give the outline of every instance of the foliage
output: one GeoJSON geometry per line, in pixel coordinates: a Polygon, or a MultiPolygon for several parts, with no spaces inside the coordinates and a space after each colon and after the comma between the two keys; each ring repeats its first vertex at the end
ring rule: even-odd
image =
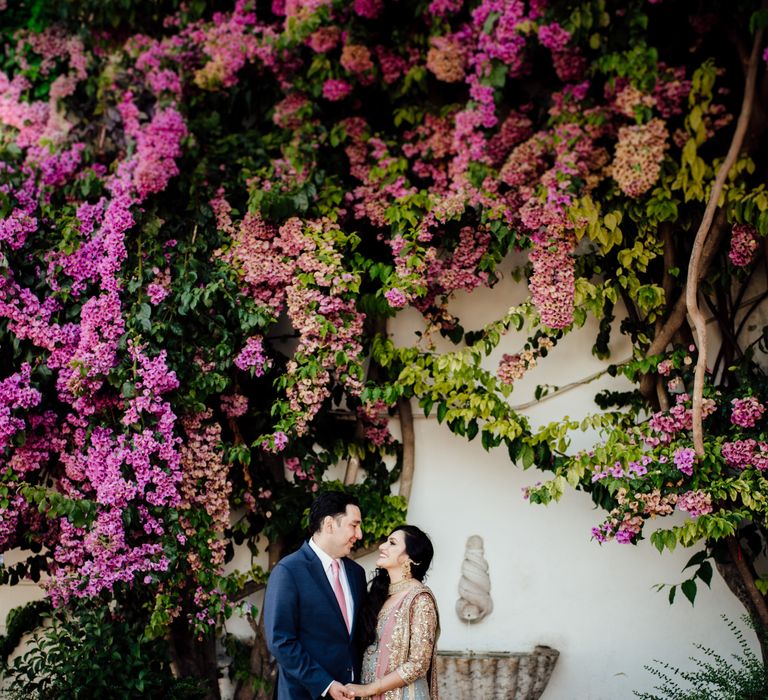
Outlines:
{"type": "Polygon", "coordinates": [[[140,620],[121,619],[106,607],[82,606],[72,615],[55,614],[51,617],[50,624],[38,630],[24,654],[14,659],[6,673],[9,697],[27,700],[38,700],[58,698],[135,697],[177,700],[190,700],[204,697],[204,689],[192,679],[178,679],[173,677],[165,643],[143,638],[143,625],[140,620]]]}
{"type": "MultiPolygon", "coordinates": [[[[691,671],[682,671],[664,662],[656,661],[657,666],[644,667],[660,681],[661,685],[654,687],[660,693],[633,692],[636,696],[644,700],[749,700],[766,697],[768,693],[768,672],[761,659],[755,655],[740,629],[731,621],[723,617],[741,649],[740,653],[732,655],[732,660],[725,658],[714,650],[695,643],[696,648],[703,653],[704,658],[690,657],[697,668],[691,671]],[[685,683],[682,687],[678,681],[685,683]]],[[[750,621],[745,615],[744,620],[750,621]]]]}
{"type": "Polygon", "coordinates": [[[261,691],[271,697],[274,684],[254,675],[251,664],[252,647],[242,639],[232,634],[227,634],[223,639],[223,643],[231,660],[228,670],[230,680],[240,684],[252,692],[256,693],[261,691]]]}
{"type": "Polygon", "coordinates": [[[19,645],[23,636],[39,627],[43,619],[50,610],[50,602],[46,600],[31,601],[23,606],[12,608],[6,618],[6,633],[0,636],[0,669],[6,665],[9,657],[19,645]]]}
{"type": "Polygon", "coordinates": [[[750,585],[768,591],[751,564],[766,544],[768,437],[764,413],[766,332],[754,318],[765,296],[761,270],[768,224],[764,140],[767,131],[763,80],[757,80],[748,133],[727,173],[717,180],[745,106],[744,59],[763,77],[762,13],[748,0],[711,2],[701,13],[682,0],[546,2],[542,0],[301,0],[2,2],[4,48],[0,65],[0,552],[20,545],[30,557],[0,572],[2,582],[44,578],[53,603],[62,608],[81,599],[139,598],[152,636],[184,623],[189,634],[206,640],[263,572],[223,574],[237,544],[258,556],[268,540],[272,556],[298,546],[305,512],[318,487],[350,489],[364,502],[366,545],[402,520],[406,503],[393,494],[405,450],[389,432],[389,418],[410,399],[458,435],[507,450],[512,461],[552,472],[549,480],[527,492],[531,502],[550,503],[571,487],[586,490],[609,515],[592,533],[598,541],[639,542],[648,519],[683,513],[683,523],[656,531],[651,540],[660,549],[704,543],[705,557],[682,590],[692,601],[697,579],[708,584],[713,561],[723,570],[747,554],[750,585]],[[509,403],[516,381],[550,357],[589,319],[596,321],[595,356],[608,360],[617,334],[632,343],[632,360],[608,369],[636,386],[598,399],[602,410],[578,422],[564,416],[535,427],[509,403]],[[453,314],[452,299],[496,284],[509,265],[530,294],[483,329],[453,314]],[[707,306],[718,331],[718,354],[706,364],[707,347],[685,322],[688,292],[707,306]],[[420,314],[424,322],[413,346],[394,344],[385,324],[404,308],[420,314]],[[700,261],[694,242],[712,195],[717,206],[700,261]],[[597,437],[593,451],[573,453],[573,434],[583,429],[597,437]],[[520,350],[497,357],[504,336],[520,350]],[[693,372],[700,358],[710,371],[705,383],[693,372]],[[703,419],[704,446],[693,444],[703,419]]]}

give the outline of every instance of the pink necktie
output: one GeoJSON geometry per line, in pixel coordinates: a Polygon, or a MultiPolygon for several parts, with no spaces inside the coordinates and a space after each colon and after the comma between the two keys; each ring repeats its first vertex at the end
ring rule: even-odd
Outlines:
{"type": "Polygon", "coordinates": [[[334,592],[342,613],[348,631],[351,631],[351,629],[348,617],[346,600],[340,578],[340,565],[339,561],[334,559],[331,564],[333,577],[333,584],[334,592]]]}

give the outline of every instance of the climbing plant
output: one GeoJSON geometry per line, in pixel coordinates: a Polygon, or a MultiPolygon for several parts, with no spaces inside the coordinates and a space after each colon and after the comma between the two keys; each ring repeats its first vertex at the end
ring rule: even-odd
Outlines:
{"type": "MultiPolygon", "coordinates": [[[[271,563],[299,542],[304,512],[318,487],[352,489],[364,504],[366,545],[403,519],[406,499],[391,490],[413,453],[408,422],[412,403],[460,435],[509,452],[511,461],[552,472],[552,478],[527,494],[535,503],[556,500],[568,486],[586,490],[609,515],[592,533],[597,540],[636,543],[648,518],[683,511],[685,523],[653,533],[659,549],[705,544],[684,594],[712,575],[710,557],[751,612],[768,624],[767,587],[752,564],[765,545],[764,331],[760,322],[768,213],[764,163],[766,84],[763,9],[748,0],[709,3],[695,11],[683,0],[562,1],[554,0],[238,0],[234,2],[123,0],[20,1],[0,4],[4,41],[0,69],[0,551],[21,546],[30,556],[0,571],[4,583],[41,579],[57,608],[99,597],[144,609],[149,637],[168,636],[181,674],[206,678],[216,697],[214,630],[267,574],[259,568],[224,575],[235,545],[258,553],[267,541],[271,563]],[[564,419],[535,430],[510,401],[515,383],[591,317],[600,327],[591,352],[608,362],[616,333],[631,340],[633,357],[608,368],[634,382],[633,392],[597,396],[599,408],[581,424],[564,419]],[[496,284],[511,260],[530,297],[482,329],[452,312],[453,297],[496,284]],[[412,347],[394,344],[386,322],[407,307],[423,315],[423,333],[412,347]],[[526,340],[491,371],[488,358],[511,330],[526,340]],[[593,451],[574,454],[568,441],[581,428],[601,436],[593,451]],[[402,415],[403,444],[388,432],[389,416],[402,415]],[[452,340],[455,350],[438,352],[437,337],[452,340]]],[[[253,697],[259,684],[242,684],[239,697],[253,697]]]]}

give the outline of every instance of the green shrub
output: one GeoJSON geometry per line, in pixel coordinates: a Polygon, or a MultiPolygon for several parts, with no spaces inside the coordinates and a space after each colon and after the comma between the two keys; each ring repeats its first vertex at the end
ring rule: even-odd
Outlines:
{"type": "Polygon", "coordinates": [[[164,640],[147,640],[143,635],[144,626],[141,621],[124,617],[105,606],[100,608],[84,607],[71,614],[56,613],[51,616],[49,625],[39,629],[30,642],[25,653],[14,660],[5,673],[8,683],[7,696],[13,700],[93,700],[97,698],[134,699],[192,700],[206,696],[201,684],[193,679],[178,679],[173,676],[167,649],[164,640]]]}
{"type": "MultiPolygon", "coordinates": [[[[697,666],[696,670],[684,671],[658,660],[654,660],[656,667],[648,666],[644,667],[662,682],[653,688],[661,694],[634,691],[635,695],[643,700],[765,700],[768,696],[768,670],[761,660],[752,650],[742,631],[730,620],[722,616],[738,643],[742,652],[731,655],[731,659],[727,659],[711,649],[699,644],[693,645],[704,654],[704,658],[689,657],[697,666]],[[681,687],[677,681],[684,681],[687,686],[681,687]]],[[[752,626],[746,615],[743,619],[752,626]]]]}
{"type": "Polygon", "coordinates": [[[11,655],[19,645],[24,635],[31,632],[40,626],[44,617],[50,613],[51,605],[48,600],[37,600],[11,609],[6,618],[6,635],[0,635],[0,670],[4,667],[11,655]]]}

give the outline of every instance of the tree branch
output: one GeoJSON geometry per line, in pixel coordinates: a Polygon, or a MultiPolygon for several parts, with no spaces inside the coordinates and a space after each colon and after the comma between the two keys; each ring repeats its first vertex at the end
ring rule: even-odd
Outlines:
{"type": "Polygon", "coordinates": [[[698,347],[698,356],[695,373],[692,408],[693,418],[693,437],[694,449],[699,456],[703,456],[704,450],[702,419],[702,400],[707,358],[707,336],[705,319],[698,305],[698,289],[704,248],[727,177],[739,154],[747,131],[754,102],[757,72],[763,33],[762,28],[756,32],[749,63],[741,111],[728,153],[718,172],[700,225],[696,235],[689,265],[686,287],[685,302],[691,324],[695,329],[698,347]]]}
{"type": "Polygon", "coordinates": [[[398,409],[401,427],[401,437],[403,445],[403,461],[400,482],[399,495],[409,502],[412,486],[415,463],[415,439],[413,415],[409,399],[401,398],[398,402],[398,409]]]}
{"type": "MultiPolygon", "coordinates": [[[[662,353],[686,320],[686,297],[682,293],[675,303],[671,312],[654,338],[646,353],[646,358],[662,353]]],[[[714,235],[709,236],[706,241],[701,259],[700,274],[699,280],[707,273],[717,250],[726,220],[724,211],[718,211],[713,228],[714,235]]],[[[644,376],[640,383],[640,393],[647,398],[651,398],[655,390],[655,379],[653,374],[644,376]]]]}
{"type": "Polygon", "coordinates": [[[746,592],[759,619],[761,625],[768,628],[768,607],[764,598],[754,583],[754,576],[744,558],[741,546],[736,536],[729,536],[726,540],[727,547],[730,557],[744,584],[746,592]]]}
{"type": "Polygon", "coordinates": [[[665,384],[661,376],[657,376],[656,387],[657,398],[660,410],[665,412],[669,410],[670,405],[669,397],[666,390],[665,384]]]}

